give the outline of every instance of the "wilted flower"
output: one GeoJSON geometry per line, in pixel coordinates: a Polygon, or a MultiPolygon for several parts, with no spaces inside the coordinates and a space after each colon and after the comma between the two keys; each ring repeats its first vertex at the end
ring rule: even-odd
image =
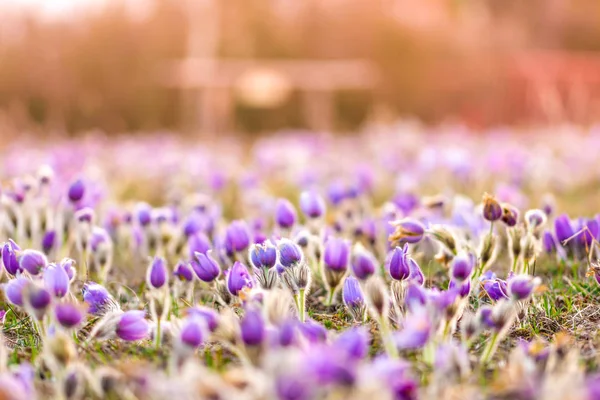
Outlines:
{"type": "Polygon", "coordinates": [[[509,204],[505,203],[502,206],[502,215],[501,219],[504,224],[509,227],[513,227],[517,224],[519,217],[519,212],[517,208],[509,204]]]}
{"type": "Polygon", "coordinates": [[[494,197],[486,193],[485,193],[483,197],[483,215],[486,220],[493,222],[498,220],[502,217],[503,213],[502,207],[494,197]]]}

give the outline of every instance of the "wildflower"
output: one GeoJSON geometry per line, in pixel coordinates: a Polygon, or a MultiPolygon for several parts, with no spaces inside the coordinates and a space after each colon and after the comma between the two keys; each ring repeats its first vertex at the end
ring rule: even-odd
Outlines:
{"type": "Polygon", "coordinates": [[[249,258],[252,264],[256,268],[264,268],[269,269],[276,265],[277,259],[277,248],[269,241],[264,242],[266,243],[260,244],[255,244],[250,247],[249,253],[249,258]]]}
{"type": "Polygon", "coordinates": [[[21,276],[10,280],[5,284],[4,288],[4,292],[7,299],[11,304],[19,306],[23,306],[23,291],[26,285],[28,285],[31,281],[21,276]]]}
{"type": "Polygon", "coordinates": [[[513,227],[517,224],[519,217],[519,212],[517,208],[509,204],[503,202],[502,207],[502,215],[501,220],[505,225],[509,227],[513,227]]]}
{"type": "Polygon", "coordinates": [[[112,296],[103,286],[93,282],[87,282],[83,288],[83,299],[89,306],[89,313],[100,316],[106,314],[107,312],[120,309],[119,305],[112,296]]]}
{"type": "Polygon", "coordinates": [[[149,326],[145,318],[145,311],[131,310],[133,311],[128,311],[122,314],[117,324],[115,332],[120,339],[128,341],[134,341],[143,339],[148,336],[149,326]]]}
{"type": "Polygon", "coordinates": [[[188,236],[187,241],[189,257],[193,259],[196,253],[206,254],[211,248],[211,243],[209,239],[204,232],[198,232],[188,236]]]}
{"type": "Polygon", "coordinates": [[[365,316],[366,306],[364,297],[358,281],[354,276],[347,276],[345,279],[342,290],[342,299],[352,317],[357,321],[363,321],[365,316]]]}
{"type": "Polygon", "coordinates": [[[358,279],[365,280],[374,274],[378,263],[373,254],[368,251],[361,246],[355,246],[354,250],[352,253],[350,265],[353,273],[358,279]]]}
{"type": "Polygon", "coordinates": [[[265,336],[265,324],[263,319],[260,313],[256,311],[252,310],[246,310],[246,312],[240,323],[241,337],[244,343],[249,346],[256,346],[261,344],[265,336]]]}
{"type": "Polygon", "coordinates": [[[199,253],[195,254],[197,260],[193,260],[190,264],[197,277],[201,280],[205,282],[212,282],[220,275],[221,271],[218,263],[212,256],[210,250],[207,254],[199,253]]]}
{"type": "Polygon", "coordinates": [[[214,332],[217,328],[219,324],[219,316],[217,312],[213,309],[207,307],[199,306],[191,307],[186,310],[188,317],[196,318],[204,322],[209,330],[209,331],[214,332]]]}
{"type": "Polygon", "coordinates": [[[73,328],[77,326],[83,321],[85,313],[83,308],[77,304],[71,303],[57,303],[54,308],[54,314],[57,321],[62,327],[69,329],[73,328]]]}
{"type": "Polygon", "coordinates": [[[20,264],[17,258],[17,252],[20,251],[20,247],[10,238],[4,245],[2,249],[2,259],[5,270],[11,275],[14,276],[21,270],[20,264]]]}
{"type": "Polygon", "coordinates": [[[73,203],[76,203],[80,201],[83,197],[85,193],[85,186],[84,182],[80,179],[79,179],[72,183],[68,190],[68,196],[69,200],[73,203]]]}
{"type": "Polygon", "coordinates": [[[370,342],[370,336],[367,330],[363,327],[359,327],[357,328],[352,328],[345,331],[337,338],[333,344],[334,347],[343,351],[349,358],[358,360],[366,357],[368,353],[370,342]]]}
{"type": "Polygon", "coordinates": [[[325,201],[320,195],[313,191],[306,191],[301,193],[300,198],[300,208],[305,215],[309,218],[314,219],[322,217],[325,213],[326,209],[325,201]]]}
{"type": "Polygon", "coordinates": [[[279,263],[284,267],[287,268],[300,264],[303,259],[303,253],[301,249],[297,244],[292,241],[288,239],[283,239],[278,242],[279,263]]]}
{"type": "Polygon", "coordinates": [[[282,228],[291,228],[295,224],[297,217],[296,211],[292,203],[285,199],[279,199],[276,204],[275,209],[275,221],[278,226],[282,228]]]}
{"type": "Polygon", "coordinates": [[[393,243],[395,242],[406,243],[417,243],[422,240],[425,233],[425,228],[422,223],[416,220],[408,218],[401,219],[391,222],[391,225],[395,227],[394,232],[389,236],[388,240],[393,243]]]}
{"type": "Polygon", "coordinates": [[[40,273],[46,266],[48,262],[46,256],[42,253],[36,250],[31,250],[27,249],[21,253],[19,260],[20,265],[21,269],[25,270],[32,275],[36,275],[40,273]]]}
{"type": "Polygon", "coordinates": [[[41,286],[35,283],[28,283],[23,289],[23,302],[27,310],[40,321],[43,317],[52,300],[52,296],[48,290],[41,286]]]}
{"type": "Polygon", "coordinates": [[[227,250],[228,254],[232,254],[236,252],[241,252],[247,249],[250,244],[250,233],[247,224],[243,221],[237,220],[239,221],[233,221],[227,228],[225,235],[225,246],[227,250]]]}
{"type": "Polygon", "coordinates": [[[69,291],[70,283],[69,277],[66,270],[62,267],[58,265],[54,264],[50,264],[43,272],[43,277],[44,283],[46,287],[54,296],[58,298],[62,298],[67,295],[69,291]]]}
{"type": "Polygon", "coordinates": [[[409,314],[404,321],[403,328],[402,330],[394,335],[394,344],[400,349],[414,349],[423,347],[429,340],[431,332],[431,323],[425,313],[417,313],[415,314],[409,314]]]}
{"type": "Polygon", "coordinates": [[[547,222],[547,217],[544,211],[539,209],[530,209],[525,214],[525,222],[529,230],[534,230],[543,226],[547,222]]]}
{"type": "Polygon", "coordinates": [[[471,258],[465,255],[457,255],[452,261],[450,269],[451,271],[451,277],[455,280],[461,282],[467,280],[471,275],[473,271],[474,267],[471,258]]]}
{"type": "Polygon", "coordinates": [[[168,285],[168,271],[166,265],[166,261],[161,257],[155,257],[152,261],[147,270],[147,283],[150,287],[155,289],[159,289],[165,285],[168,285]]]}
{"type": "Polygon", "coordinates": [[[145,227],[151,223],[152,219],[152,207],[146,203],[138,203],[135,208],[135,212],[134,213],[138,222],[140,226],[145,227]]]}
{"type": "Polygon", "coordinates": [[[42,244],[41,242],[43,252],[46,254],[50,254],[51,251],[55,248],[57,236],[56,231],[52,230],[50,230],[45,233],[42,239],[42,244]]]}
{"type": "Polygon", "coordinates": [[[392,251],[388,257],[388,270],[392,278],[396,280],[401,281],[406,280],[410,275],[410,269],[408,261],[408,257],[407,253],[408,249],[408,245],[406,243],[403,248],[396,246],[392,251]]]}
{"type": "Polygon", "coordinates": [[[572,226],[569,218],[566,214],[562,214],[556,218],[554,224],[555,230],[555,234],[558,241],[562,244],[568,239],[572,237],[575,233],[575,232],[572,226]]]}
{"type": "Polygon", "coordinates": [[[537,285],[539,285],[539,280],[527,275],[521,275],[517,276],[514,276],[508,280],[508,292],[510,296],[516,300],[522,301],[528,299],[532,294],[537,285]]]}
{"type": "Polygon", "coordinates": [[[179,336],[180,342],[189,347],[194,349],[198,347],[203,343],[204,339],[203,327],[199,319],[193,318],[187,318],[184,322],[179,336]]]}
{"type": "Polygon", "coordinates": [[[229,271],[226,279],[228,291],[236,297],[243,288],[252,286],[252,282],[246,268],[243,264],[239,262],[235,262],[231,269],[229,271]]]}
{"type": "Polygon", "coordinates": [[[348,265],[350,253],[350,246],[348,242],[342,239],[334,238],[329,238],[325,244],[325,246],[323,258],[325,267],[333,271],[340,272],[346,271],[348,265]]]}

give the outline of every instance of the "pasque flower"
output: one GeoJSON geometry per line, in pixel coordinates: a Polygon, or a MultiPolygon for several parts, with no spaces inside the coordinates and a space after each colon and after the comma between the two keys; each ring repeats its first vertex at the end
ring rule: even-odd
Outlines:
{"type": "Polygon", "coordinates": [[[410,275],[410,269],[408,261],[409,258],[407,254],[408,248],[407,244],[403,247],[396,246],[391,252],[388,256],[387,263],[387,268],[389,272],[391,277],[396,280],[401,281],[407,279],[410,275]]]}
{"type": "Polygon", "coordinates": [[[466,255],[462,254],[457,256],[452,260],[450,268],[451,273],[451,277],[455,280],[461,282],[468,279],[473,271],[474,267],[472,263],[472,258],[466,255]]]}
{"type": "Polygon", "coordinates": [[[48,263],[46,256],[42,253],[36,250],[27,249],[23,251],[20,255],[19,262],[22,269],[28,272],[32,275],[37,275],[45,268],[48,263]]]}
{"type": "Polygon", "coordinates": [[[83,299],[89,306],[89,313],[96,315],[103,315],[109,311],[118,310],[119,306],[111,294],[103,286],[93,282],[87,282],[83,288],[83,299]]]}
{"type": "Polygon", "coordinates": [[[152,288],[156,289],[160,289],[168,283],[168,271],[165,259],[161,257],[154,257],[148,268],[147,273],[147,284],[152,288]]]}
{"type": "Polygon", "coordinates": [[[2,259],[5,270],[11,275],[15,276],[21,268],[17,256],[17,252],[20,251],[20,247],[10,238],[4,245],[2,249],[2,259]]]}
{"type": "Polygon", "coordinates": [[[68,294],[70,285],[70,280],[66,270],[59,265],[54,264],[50,264],[44,271],[43,276],[43,280],[46,287],[54,296],[58,298],[62,298],[68,294]]]}
{"type": "Polygon", "coordinates": [[[502,207],[498,201],[492,196],[486,193],[485,193],[483,197],[483,217],[487,220],[493,222],[498,220],[502,217],[503,213],[502,207]]]}
{"type": "Polygon", "coordinates": [[[27,285],[31,282],[24,277],[20,276],[10,280],[4,285],[4,292],[6,297],[8,301],[14,305],[23,306],[23,291],[26,285],[27,285]]]}
{"type": "Polygon", "coordinates": [[[348,268],[348,264],[350,255],[350,245],[345,239],[331,237],[326,242],[323,257],[325,267],[334,271],[344,271],[348,268]]]}
{"type": "Polygon", "coordinates": [[[313,219],[322,217],[325,213],[326,209],[325,201],[317,192],[313,191],[306,191],[301,193],[300,198],[300,208],[305,215],[309,218],[313,219]]]}
{"type": "Polygon", "coordinates": [[[133,310],[123,313],[118,322],[115,333],[120,339],[128,341],[134,341],[143,339],[148,336],[149,329],[149,325],[145,317],[145,311],[133,310]]]}
{"type": "Polygon", "coordinates": [[[238,220],[234,221],[227,227],[225,235],[225,247],[228,253],[242,252],[247,249],[250,244],[251,240],[250,231],[247,225],[244,221],[238,220]]]}
{"type": "Polygon", "coordinates": [[[185,345],[191,348],[197,348],[203,343],[204,339],[203,327],[201,322],[199,319],[191,317],[186,319],[183,324],[179,337],[180,341],[185,345]]]}
{"type": "Polygon", "coordinates": [[[265,324],[264,320],[259,312],[254,310],[246,310],[245,314],[240,323],[241,338],[246,345],[251,346],[256,346],[261,344],[265,337],[265,324]]]}
{"type": "Polygon", "coordinates": [[[185,282],[189,282],[193,281],[194,277],[194,271],[190,264],[182,261],[179,261],[176,265],[173,272],[175,277],[176,277],[181,281],[185,282]]]}
{"type": "Polygon", "coordinates": [[[275,266],[277,259],[277,248],[270,241],[266,241],[261,244],[253,244],[250,248],[249,253],[249,257],[252,264],[256,268],[265,268],[269,269],[275,266]]]}
{"type": "Polygon", "coordinates": [[[283,267],[288,268],[299,264],[303,259],[303,254],[302,250],[299,245],[292,241],[288,239],[281,239],[278,243],[277,249],[279,254],[279,262],[283,267]]]}
{"type": "Polygon", "coordinates": [[[293,205],[289,200],[285,199],[280,199],[276,202],[275,209],[275,221],[278,226],[282,228],[291,228],[295,224],[297,217],[296,211],[293,205]]]}
{"type": "Polygon", "coordinates": [[[85,186],[84,182],[80,179],[77,180],[71,184],[68,190],[68,197],[71,202],[75,203],[81,200],[83,197],[85,193],[85,186]]]}
{"type": "Polygon", "coordinates": [[[67,302],[65,303],[59,303],[54,306],[54,314],[57,321],[62,327],[69,329],[73,328],[77,326],[83,321],[85,314],[85,310],[80,306],[74,303],[67,302]]]}
{"type": "Polygon", "coordinates": [[[350,263],[353,274],[359,279],[364,280],[368,278],[374,274],[376,270],[378,264],[377,260],[371,252],[367,251],[364,247],[360,246],[356,246],[353,250],[350,263]]]}
{"type": "Polygon", "coordinates": [[[247,269],[243,264],[239,262],[235,262],[227,274],[226,281],[228,291],[236,297],[243,288],[252,286],[252,281],[247,269]]]}
{"type": "Polygon", "coordinates": [[[205,282],[212,282],[220,275],[221,271],[218,263],[212,256],[210,250],[207,254],[199,253],[195,253],[196,259],[191,262],[190,264],[197,277],[201,280],[205,282]]]}
{"type": "Polygon", "coordinates": [[[425,226],[420,222],[414,219],[408,218],[401,219],[391,222],[391,225],[396,228],[393,233],[389,236],[388,240],[392,243],[396,242],[403,243],[417,243],[422,240],[425,233],[425,226]]]}

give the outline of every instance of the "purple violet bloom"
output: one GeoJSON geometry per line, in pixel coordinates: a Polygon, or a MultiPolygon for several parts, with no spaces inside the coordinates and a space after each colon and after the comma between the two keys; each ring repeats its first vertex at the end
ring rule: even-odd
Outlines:
{"type": "Polygon", "coordinates": [[[23,293],[26,294],[27,304],[35,310],[45,310],[50,304],[52,300],[52,296],[48,290],[41,286],[32,283],[32,284],[26,286],[23,293]]]}
{"type": "Polygon", "coordinates": [[[54,296],[58,298],[62,298],[68,294],[70,285],[70,280],[66,270],[62,267],[58,265],[54,264],[50,264],[44,271],[43,276],[43,280],[46,287],[54,296]]]}
{"type": "Polygon", "coordinates": [[[85,193],[85,186],[84,182],[80,179],[79,179],[72,183],[68,190],[68,196],[69,200],[73,203],[76,203],[80,201],[83,197],[85,193]]]}
{"type": "Polygon", "coordinates": [[[24,277],[20,276],[10,280],[5,284],[4,288],[4,292],[7,299],[11,304],[19,306],[23,306],[23,290],[31,281],[24,277]]]}
{"type": "Polygon", "coordinates": [[[227,274],[226,281],[227,286],[228,290],[232,295],[237,296],[242,289],[246,287],[252,287],[252,281],[247,269],[242,263],[236,261],[227,274]]]}
{"type": "Polygon", "coordinates": [[[410,272],[409,276],[409,280],[412,282],[422,286],[425,282],[425,278],[423,273],[421,269],[415,260],[409,257],[407,258],[410,272]]]}
{"type": "Polygon", "coordinates": [[[123,313],[117,325],[115,334],[121,339],[127,341],[135,341],[143,339],[147,337],[149,329],[149,325],[145,318],[145,312],[140,310],[131,310],[123,313]]]}
{"type": "Polygon", "coordinates": [[[152,207],[146,203],[138,203],[135,209],[135,214],[138,224],[143,227],[147,226],[151,223],[152,219],[152,207]]]}
{"type": "Polygon", "coordinates": [[[349,358],[359,360],[365,358],[368,353],[371,338],[367,330],[363,327],[356,327],[344,331],[335,341],[333,344],[334,347],[339,349],[346,353],[349,358]]]}
{"type": "Polygon", "coordinates": [[[279,264],[286,268],[289,268],[298,264],[303,260],[303,254],[302,250],[299,245],[288,239],[281,239],[278,243],[279,260],[279,264]]]}
{"type": "Polygon", "coordinates": [[[17,256],[17,251],[20,251],[20,247],[10,238],[4,245],[2,249],[2,259],[5,269],[9,275],[15,276],[21,268],[17,256]]]}
{"type": "Polygon", "coordinates": [[[429,340],[431,332],[431,323],[425,313],[418,313],[416,314],[408,314],[405,319],[403,325],[403,329],[394,335],[394,339],[396,346],[400,349],[415,349],[422,348],[429,340]]]}
{"type": "Polygon", "coordinates": [[[359,281],[353,276],[350,275],[345,278],[342,290],[342,298],[345,305],[350,308],[353,307],[364,305],[365,301],[364,296],[360,287],[359,281]]]}
{"type": "Polygon", "coordinates": [[[202,324],[200,320],[194,317],[188,318],[184,321],[180,334],[180,341],[187,346],[194,348],[198,348],[202,344],[204,340],[204,336],[202,324]]]}
{"type": "Polygon", "coordinates": [[[261,244],[254,244],[250,247],[249,256],[251,262],[254,267],[259,269],[264,268],[270,269],[275,266],[277,259],[277,248],[270,241],[266,241],[261,244]]]}
{"type": "Polygon", "coordinates": [[[531,276],[525,275],[521,275],[519,276],[515,276],[509,279],[508,284],[508,291],[509,295],[515,299],[520,301],[525,300],[531,296],[536,286],[536,282],[531,276]]]}
{"type": "Polygon", "coordinates": [[[190,264],[186,263],[182,261],[179,261],[175,267],[173,272],[175,277],[177,277],[180,281],[185,282],[189,282],[193,281],[194,277],[194,271],[190,265],[190,264]]]}
{"type": "Polygon", "coordinates": [[[325,244],[325,247],[323,257],[325,267],[331,270],[339,272],[345,271],[347,269],[350,255],[350,244],[343,239],[339,238],[330,237],[325,244]]]}
{"type": "Polygon", "coordinates": [[[94,315],[101,315],[110,309],[117,308],[118,306],[114,299],[104,287],[94,282],[87,282],[83,288],[83,299],[89,306],[88,312],[94,315]]]}
{"type": "Polygon", "coordinates": [[[265,327],[265,323],[260,312],[253,310],[246,310],[245,314],[240,323],[241,336],[244,343],[249,346],[259,346],[263,341],[266,334],[265,327]]]}
{"type": "Polygon", "coordinates": [[[325,201],[319,194],[314,191],[306,191],[301,193],[300,198],[300,208],[305,215],[310,218],[313,219],[322,217],[325,213],[326,209],[325,201]]]}
{"type": "Polygon", "coordinates": [[[408,249],[407,243],[403,248],[396,246],[391,252],[388,257],[387,265],[390,275],[393,279],[401,281],[407,279],[410,275],[410,269],[408,261],[408,257],[407,253],[408,249]]]}
{"type": "Polygon", "coordinates": [[[411,243],[416,243],[420,242],[423,238],[425,233],[425,226],[420,222],[414,219],[408,218],[397,220],[389,223],[396,228],[393,233],[389,237],[390,242],[411,243]]]}
{"type": "Polygon", "coordinates": [[[483,197],[483,217],[487,220],[493,222],[498,220],[502,217],[503,213],[502,207],[494,197],[486,193],[483,197]]]}
{"type": "Polygon", "coordinates": [[[450,268],[451,274],[452,279],[461,282],[466,280],[470,278],[472,271],[473,273],[474,266],[471,258],[465,255],[459,255],[453,258],[450,268]]]}
{"type": "Polygon", "coordinates": [[[299,330],[303,337],[311,343],[315,343],[324,342],[327,337],[327,331],[325,327],[317,322],[309,318],[303,323],[299,323],[297,326],[299,330]]]}
{"type": "Polygon", "coordinates": [[[19,259],[20,267],[28,272],[32,275],[37,275],[45,268],[48,263],[46,256],[42,253],[36,250],[27,249],[22,252],[19,259]]]}
{"type": "Polygon", "coordinates": [[[209,239],[204,232],[198,232],[188,237],[187,242],[190,259],[193,259],[196,253],[206,254],[211,248],[211,243],[209,239]]]}
{"type": "Polygon", "coordinates": [[[54,308],[55,317],[58,323],[65,328],[70,329],[75,327],[83,321],[84,317],[84,310],[79,305],[72,303],[57,303],[54,308]]]}
{"type": "Polygon", "coordinates": [[[207,254],[199,253],[195,254],[197,260],[193,260],[190,264],[196,275],[201,280],[205,282],[212,282],[220,275],[221,271],[219,265],[216,260],[212,256],[210,250],[207,254]]]}
{"type": "Polygon", "coordinates": [[[562,214],[556,218],[554,224],[555,230],[555,234],[558,241],[563,244],[565,240],[569,239],[571,237],[575,234],[573,227],[569,218],[566,214],[562,214]]]}
{"type": "Polygon", "coordinates": [[[507,291],[507,285],[505,281],[497,279],[484,280],[484,289],[490,298],[494,301],[498,301],[503,298],[508,298],[507,291]]]}
{"type": "Polygon", "coordinates": [[[468,280],[462,282],[458,282],[454,280],[450,280],[449,285],[449,289],[452,290],[456,290],[459,296],[463,298],[467,297],[470,293],[471,286],[471,282],[472,281],[468,280]]]}
{"type": "Polygon", "coordinates": [[[56,237],[57,239],[56,231],[52,230],[50,230],[45,233],[42,239],[42,244],[41,242],[43,253],[48,254],[53,250],[56,245],[56,237]]]}
{"type": "Polygon", "coordinates": [[[314,380],[323,385],[332,384],[336,384],[349,386],[355,382],[356,378],[355,363],[349,363],[346,356],[336,348],[321,345],[314,348],[311,352],[307,353],[304,362],[314,380]]]}
{"type": "Polygon", "coordinates": [[[205,323],[209,331],[213,332],[217,329],[219,322],[219,315],[214,309],[202,306],[198,306],[194,307],[191,307],[186,310],[188,316],[192,318],[197,318],[205,323]]]}
{"type": "Polygon", "coordinates": [[[247,249],[250,244],[251,240],[250,230],[245,222],[240,220],[236,220],[238,221],[234,221],[227,227],[225,235],[225,247],[228,254],[232,254],[236,252],[242,252],[247,249]]]}
{"type": "Polygon", "coordinates": [[[147,283],[150,287],[155,289],[159,289],[168,284],[168,271],[165,259],[161,257],[154,257],[154,258],[148,268],[147,273],[147,283]]]}
{"type": "Polygon", "coordinates": [[[275,221],[278,226],[282,228],[291,228],[295,224],[297,217],[296,211],[293,205],[289,200],[285,199],[280,199],[276,201],[275,212],[275,221]]]}
{"type": "Polygon", "coordinates": [[[376,259],[372,253],[361,247],[361,248],[355,250],[351,257],[351,269],[353,273],[357,278],[361,280],[365,280],[374,274],[376,270],[378,263],[376,259]]]}

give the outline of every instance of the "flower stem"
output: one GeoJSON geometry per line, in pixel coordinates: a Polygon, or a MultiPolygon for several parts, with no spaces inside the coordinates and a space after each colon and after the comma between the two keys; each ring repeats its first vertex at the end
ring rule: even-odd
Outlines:
{"type": "Polygon", "coordinates": [[[305,322],[305,289],[300,289],[298,297],[298,302],[299,318],[301,322],[305,322]]]}
{"type": "Polygon", "coordinates": [[[162,336],[161,327],[161,317],[157,318],[157,323],[155,339],[155,346],[157,350],[160,348],[161,342],[162,341],[161,334],[162,336]]]}
{"type": "Polygon", "coordinates": [[[486,364],[490,361],[494,354],[497,348],[498,344],[499,332],[494,332],[491,338],[491,339],[486,346],[480,360],[482,365],[486,364]]]}

